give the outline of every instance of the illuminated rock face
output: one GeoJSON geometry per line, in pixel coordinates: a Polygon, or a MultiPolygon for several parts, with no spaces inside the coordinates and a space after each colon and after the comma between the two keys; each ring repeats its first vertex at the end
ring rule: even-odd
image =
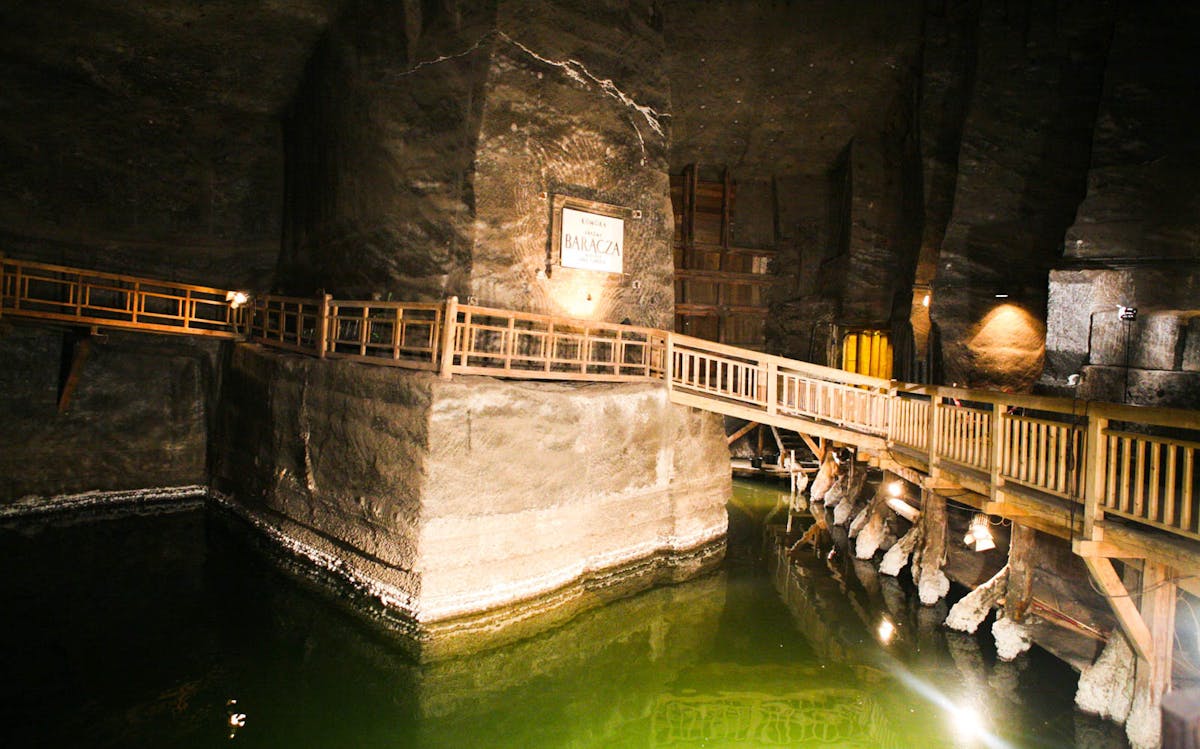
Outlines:
{"type": "Polygon", "coordinates": [[[375,294],[406,300],[474,297],[481,305],[669,328],[673,314],[672,216],[665,156],[669,110],[661,29],[655,24],[651,4],[635,0],[607,4],[508,0],[441,5],[362,0],[350,3],[319,44],[284,124],[289,170],[280,271],[283,287],[305,295],[322,286],[337,295],[363,297],[375,294]],[[621,273],[551,268],[551,204],[556,194],[627,208],[621,273]]]}
{"type": "Polygon", "coordinates": [[[429,375],[280,355],[241,345],[235,351],[220,418],[216,479],[244,515],[287,547],[347,578],[402,616],[412,640],[426,656],[459,651],[540,628],[600,602],[659,581],[687,578],[719,561],[723,551],[730,478],[720,417],[670,404],[664,387],[652,383],[568,385],[462,377],[446,382],[429,375]]]}

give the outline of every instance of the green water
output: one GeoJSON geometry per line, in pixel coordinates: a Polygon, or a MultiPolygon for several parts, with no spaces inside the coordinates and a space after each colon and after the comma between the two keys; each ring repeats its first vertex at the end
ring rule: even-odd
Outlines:
{"type": "Polygon", "coordinates": [[[761,524],[779,499],[774,489],[739,483],[731,506],[730,552],[721,572],[686,584],[657,589],[586,614],[563,627],[495,652],[423,666],[409,662],[395,642],[312,587],[270,565],[233,522],[217,512],[195,509],[154,516],[26,521],[0,529],[0,747],[758,747],[1122,746],[1117,728],[1072,712],[1073,672],[1037,649],[1019,664],[997,664],[985,640],[950,635],[935,625],[945,609],[921,609],[895,581],[880,579],[836,554],[806,552],[794,565],[781,561],[761,524]],[[983,728],[966,730],[959,711],[970,705],[983,728]],[[878,627],[886,616],[895,631],[883,646],[878,627]],[[230,716],[244,713],[244,726],[232,730],[230,716]]]}

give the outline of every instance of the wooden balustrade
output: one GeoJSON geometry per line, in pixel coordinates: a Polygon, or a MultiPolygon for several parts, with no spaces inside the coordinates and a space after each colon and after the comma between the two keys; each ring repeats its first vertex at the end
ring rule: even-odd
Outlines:
{"type": "Polygon", "coordinates": [[[940,417],[937,421],[938,434],[936,443],[939,448],[938,455],[941,459],[984,471],[991,470],[991,410],[943,400],[939,407],[940,417]]]}
{"type": "Polygon", "coordinates": [[[662,378],[665,371],[666,333],[652,329],[600,322],[576,320],[469,305],[457,305],[447,371],[452,373],[544,379],[599,381],[615,381],[662,378]]]}
{"type": "Polygon", "coordinates": [[[330,300],[328,304],[326,351],[327,356],[379,364],[419,369],[437,369],[440,337],[443,321],[444,303],[413,303],[330,300]]]}
{"type": "Polygon", "coordinates": [[[231,293],[224,289],[162,281],[0,257],[0,314],[79,325],[230,338],[239,337],[244,311],[229,302],[231,293]]]}
{"type": "Polygon", "coordinates": [[[262,296],[239,310],[225,290],[0,258],[0,314],[93,326],[228,337],[246,336],[259,343],[312,355],[456,374],[475,374],[514,378],[595,381],[663,380],[681,402],[719,412],[786,425],[820,434],[837,427],[835,439],[886,441],[928,461],[929,473],[961,471],[983,473],[995,493],[1010,484],[1083,504],[1084,538],[1093,539],[1105,514],[1200,540],[1196,461],[1200,445],[1200,413],[931,386],[905,385],[653,329],[516,312],[456,303],[407,303],[262,296]]]}
{"type": "Polygon", "coordinates": [[[1119,516],[1195,538],[1200,538],[1196,525],[1198,512],[1194,502],[1197,495],[1195,463],[1199,442],[1110,429],[1103,432],[1107,444],[1106,463],[1102,472],[1104,476],[1103,505],[1105,513],[1119,516]]]}
{"type": "Polygon", "coordinates": [[[1064,498],[1077,498],[1079,494],[1079,467],[1083,459],[1083,443],[1085,432],[1084,426],[1068,421],[1038,418],[1004,413],[1001,417],[1001,441],[999,475],[1004,479],[1064,498]]]}
{"type": "Polygon", "coordinates": [[[253,299],[247,329],[248,337],[258,343],[321,357],[325,354],[324,340],[323,299],[302,298],[268,295],[253,299]]]}
{"type": "Polygon", "coordinates": [[[891,419],[889,431],[889,438],[901,446],[910,448],[925,454],[930,450],[929,437],[929,426],[931,411],[931,400],[921,397],[895,392],[891,400],[891,419]]]}

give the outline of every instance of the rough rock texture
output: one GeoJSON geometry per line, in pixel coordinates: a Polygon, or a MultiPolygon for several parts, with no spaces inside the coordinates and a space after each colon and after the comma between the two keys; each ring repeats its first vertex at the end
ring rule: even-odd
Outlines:
{"type": "Polygon", "coordinates": [[[286,3],[217,1],[199,4],[178,0],[153,0],[138,4],[75,3],[6,3],[0,10],[0,49],[5,50],[0,82],[0,234],[9,255],[157,276],[207,285],[266,286],[278,252],[284,161],[276,115],[290,96],[314,40],[339,3],[334,0],[307,0],[286,3]]]}
{"type": "Polygon", "coordinates": [[[662,35],[650,5],[639,0],[609,4],[507,0],[446,5],[360,0],[349,5],[318,47],[286,122],[289,170],[285,244],[280,264],[282,286],[301,294],[322,287],[338,295],[428,299],[453,294],[491,306],[668,327],[672,315],[671,214],[665,158],[668,91],[662,67],[662,35]],[[604,202],[642,212],[626,219],[623,275],[551,267],[550,237],[551,201],[556,194],[604,202]]]}
{"type": "Polygon", "coordinates": [[[462,6],[353,0],[323,36],[306,67],[299,90],[287,110],[284,125],[288,167],[279,286],[292,293],[311,294],[320,288],[349,298],[365,298],[374,293],[407,300],[443,297],[448,289],[461,292],[469,267],[473,214],[473,170],[480,119],[481,93],[487,68],[494,11],[487,3],[467,3],[462,6]]]}
{"type": "Polygon", "coordinates": [[[664,69],[662,28],[652,3],[640,0],[601,4],[577,1],[549,3],[508,0],[499,4],[496,41],[483,94],[483,116],[475,165],[476,207],[469,293],[485,304],[541,312],[670,328],[673,317],[672,215],[666,159],[669,114],[668,85],[664,69]],[[623,275],[554,267],[547,276],[551,200],[554,195],[566,195],[639,210],[642,217],[625,219],[623,275]]]}
{"type": "Polygon", "coordinates": [[[58,395],[76,339],[60,331],[22,326],[0,329],[0,424],[0,504],[7,505],[26,496],[49,497],[66,494],[205,486],[208,421],[215,388],[215,367],[220,344],[114,333],[91,339],[67,413],[58,413],[58,395]]]}
{"type": "Polygon", "coordinates": [[[1128,715],[1133,698],[1135,658],[1132,650],[1122,635],[1118,633],[1111,637],[1100,656],[1091,667],[1081,672],[1074,703],[1082,710],[1123,724],[1128,715]]]}
{"type": "Polygon", "coordinates": [[[970,107],[963,126],[953,210],[942,243],[931,308],[934,321],[940,327],[946,381],[970,386],[1027,389],[1041,376],[1047,272],[1083,193],[1090,153],[1088,147],[1104,74],[1104,56],[1112,29],[1112,3],[1031,5],[1015,10],[998,3],[982,3],[976,37],[978,45],[970,107]],[[994,299],[995,294],[1008,294],[1005,300],[994,299]]]}
{"type": "MultiPolygon", "coordinates": [[[[1134,367],[1129,379],[1162,379],[1163,389],[1179,384],[1191,391],[1184,397],[1157,396],[1158,386],[1128,394],[1128,402],[1193,407],[1200,403],[1200,393],[1190,377],[1166,374],[1179,366],[1164,366],[1161,359],[1176,352],[1156,336],[1147,336],[1146,314],[1162,310],[1196,311],[1200,283],[1200,206],[1191,188],[1200,176],[1200,152],[1194,136],[1193,94],[1199,78],[1186,53],[1200,31],[1200,10],[1163,2],[1121,3],[1106,70],[1104,90],[1095,127],[1086,195],[1066,236],[1063,263],[1051,274],[1045,386],[1061,389],[1067,377],[1089,365],[1112,364],[1134,367]],[[1137,307],[1141,316],[1133,325],[1130,356],[1107,362],[1088,335],[1099,326],[1118,328],[1117,305],[1137,307]]],[[[1087,395],[1121,401],[1125,393],[1108,389],[1087,395]]]]}
{"type": "Polygon", "coordinates": [[[993,622],[992,631],[997,651],[997,657],[1004,661],[1012,661],[1025,652],[1032,646],[1031,636],[1027,628],[1004,615],[993,622]]]}
{"type": "Polygon", "coordinates": [[[662,386],[647,384],[573,386],[461,377],[447,382],[425,374],[275,354],[249,346],[237,346],[226,383],[215,469],[218,483],[233,494],[235,504],[283,542],[310,549],[316,557],[335,556],[349,569],[338,569],[407,617],[424,654],[479,647],[479,638],[539,613],[542,626],[603,599],[609,588],[626,591],[658,580],[688,577],[721,558],[730,484],[720,417],[671,405],[662,386]]]}
{"type": "Polygon", "coordinates": [[[917,84],[921,12],[918,2],[876,4],[865,14],[860,7],[831,1],[788,4],[727,0],[699,4],[678,0],[662,5],[673,103],[671,169],[674,174],[693,163],[715,169],[728,168],[738,190],[733,210],[733,233],[736,243],[778,249],[772,316],[766,328],[771,349],[823,362],[830,322],[884,325],[891,314],[895,293],[907,288],[916,251],[916,226],[902,218],[920,193],[914,102],[917,84]],[[754,214],[764,210],[771,219],[766,230],[750,230],[754,214]]]}

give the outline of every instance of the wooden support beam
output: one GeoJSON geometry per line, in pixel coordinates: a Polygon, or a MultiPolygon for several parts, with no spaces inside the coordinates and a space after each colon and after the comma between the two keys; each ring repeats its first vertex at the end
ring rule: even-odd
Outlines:
{"type": "Polygon", "coordinates": [[[1014,521],[1011,528],[1008,561],[1009,575],[1007,580],[1005,596],[1005,615],[1017,623],[1023,621],[1026,613],[1032,602],[1032,588],[1033,576],[1036,565],[1036,557],[1035,553],[1037,532],[1033,528],[1014,521]]]}
{"type": "Polygon", "coordinates": [[[73,341],[70,354],[70,366],[59,394],[58,405],[58,413],[63,414],[69,410],[71,400],[81,377],[83,368],[90,353],[91,347],[91,337],[84,337],[73,341]]]}
{"type": "Polygon", "coordinates": [[[754,429],[756,427],[760,425],[757,422],[751,421],[727,437],[727,445],[731,445],[754,429]]]}
{"type": "Polygon", "coordinates": [[[823,443],[823,439],[820,440],[822,444],[818,445],[808,434],[800,433],[801,438],[813,453],[819,463],[824,458],[825,450],[823,443]]]}
{"type": "Polygon", "coordinates": [[[1141,614],[1149,629],[1152,645],[1149,671],[1143,680],[1140,667],[1137,682],[1149,689],[1156,702],[1171,687],[1177,592],[1171,569],[1164,565],[1147,561],[1143,566],[1141,592],[1141,614]]]}
{"type": "Polygon", "coordinates": [[[1145,557],[1144,551],[1122,548],[1109,541],[1093,541],[1075,538],[1072,542],[1072,548],[1074,553],[1082,557],[1136,559],[1145,557]]]}
{"type": "Polygon", "coordinates": [[[1119,576],[1108,559],[1100,557],[1085,557],[1083,559],[1092,577],[1096,581],[1119,622],[1124,633],[1138,656],[1147,662],[1153,662],[1154,652],[1154,639],[1142,616],[1119,576]]]}

